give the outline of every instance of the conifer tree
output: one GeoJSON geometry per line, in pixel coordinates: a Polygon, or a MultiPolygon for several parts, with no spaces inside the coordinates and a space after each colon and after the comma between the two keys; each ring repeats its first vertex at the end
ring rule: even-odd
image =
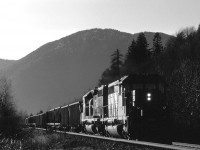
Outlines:
{"type": "Polygon", "coordinates": [[[150,52],[148,48],[148,44],[149,45],[147,41],[144,33],[140,33],[136,41],[136,43],[134,39],[128,49],[127,56],[126,54],[126,59],[124,63],[123,70],[125,74],[139,73],[143,73],[150,72],[148,71],[152,69],[151,64],[150,52]]]}
{"type": "Polygon", "coordinates": [[[160,55],[160,53],[161,53],[163,49],[161,37],[159,33],[157,33],[159,32],[155,33],[153,40],[153,55],[156,56],[160,55]]]}
{"type": "Polygon", "coordinates": [[[136,49],[136,43],[134,39],[133,40],[131,44],[128,48],[128,49],[124,63],[123,69],[125,74],[129,74],[132,73],[132,67],[134,64],[134,52],[136,49]]]}
{"type": "Polygon", "coordinates": [[[149,56],[149,54],[148,45],[149,45],[147,41],[144,33],[140,33],[138,36],[136,43],[136,48],[133,53],[134,53],[134,58],[133,58],[136,63],[142,63],[148,60],[149,56]]]}
{"type": "Polygon", "coordinates": [[[114,76],[118,77],[119,79],[121,75],[120,74],[120,69],[123,63],[122,62],[122,56],[123,56],[118,49],[111,55],[111,69],[114,74],[114,76]]]}
{"type": "Polygon", "coordinates": [[[197,35],[200,36],[200,23],[197,30],[197,35]]]}
{"type": "Polygon", "coordinates": [[[195,46],[195,51],[198,56],[200,56],[199,52],[200,54],[199,49],[200,51],[200,25],[199,25],[197,30],[196,33],[195,46]]]}
{"type": "Polygon", "coordinates": [[[136,48],[136,43],[134,39],[133,40],[131,44],[128,48],[128,51],[126,57],[125,63],[129,63],[133,62],[134,56],[134,51],[136,48]]]}
{"type": "Polygon", "coordinates": [[[134,49],[136,48],[136,43],[134,39],[133,40],[131,44],[128,48],[128,52],[127,57],[131,57],[130,58],[132,57],[134,53],[134,49]]]}
{"type": "Polygon", "coordinates": [[[121,76],[120,68],[121,68],[123,63],[122,60],[122,56],[123,56],[118,49],[111,55],[111,63],[110,68],[108,68],[102,73],[101,78],[99,81],[98,85],[99,83],[99,85],[106,84],[110,83],[120,78],[121,76]]]}
{"type": "Polygon", "coordinates": [[[109,83],[113,81],[114,81],[112,77],[113,75],[110,69],[108,68],[102,73],[101,78],[98,83],[99,86],[108,84],[109,83]]]}

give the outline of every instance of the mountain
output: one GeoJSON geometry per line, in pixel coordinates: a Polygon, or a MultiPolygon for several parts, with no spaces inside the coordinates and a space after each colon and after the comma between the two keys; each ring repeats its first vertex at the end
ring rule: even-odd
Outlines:
{"type": "Polygon", "coordinates": [[[13,60],[10,60],[0,59],[0,70],[3,70],[7,68],[11,65],[15,63],[17,61],[13,60]]]}
{"type": "MultiPolygon", "coordinates": [[[[25,110],[29,113],[35,113],[41,110],[45,111],[48,109],[72,102],[82,97],[82,95],[90,89],[96,86],[104,70],[109,67],[110,61],[110,55],[118,48],[124,55],[127,51],[128,47],[131,43],[133,39],[137,39],[138,34],[130,34],[111,29],[92,29],[78,32],[55,41],[46,44],[42,46],[28,55],[21,59],[5,70],[6,73],[12,81],[14,95],[15,97],[17,106],[21,109],[25,110]]],[[[151,47],[154,33],[149,32],[144,32],[151,47]]],[[[161,35],[164,45],[170,36],[166,34],[162,33],[161,35]]]]}

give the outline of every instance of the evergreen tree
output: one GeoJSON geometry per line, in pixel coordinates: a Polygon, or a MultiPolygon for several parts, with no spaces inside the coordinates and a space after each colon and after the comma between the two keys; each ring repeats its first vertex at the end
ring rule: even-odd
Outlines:
{"type": "Polygon", "coordinates": [[[134,51],[136,48],[136,43],[134,39],[133,40],[131,44],[128,48],[128,50],[125,61],[125,64],[129,63],[133,63],[134,57],[134,51]]]}
{"type": "Polygon", "coordinates": [[[176,39],[174,44],[174,48],[178,50],[183,49],[186,41],[186,36],[183,31],[181,31],[176,35],[176,39]]]}
{"type": "Polygon", "coordinates": [[[111,55],[111,64],[110,68],[107,68],[102,74],[98,84],[100,85],[105,84],[107,84],[114,81],[119,79],[121,77],[120,68],[121,68],[123,63],[122,60],[122,56],[123,56],[118,49],[111,55]]]}
{"type": "Polygon", "coordinates": [[[196,55],[197,53],[199,57],[200,53],[200,25],[199,25],[196,33],[195,42],[195,49],[196,55]]]}
{"type": "Polygon", "coordinates": [[[150,52],[148,48],[148,44],[149,45],[146,38],[144,33],[140,33],[137,38],[135,48],[133,50],[133,54],[131,58],[132,60],[133,58],[133,64],[131,68],[131,73],[148,73],[152,72],[152,64],[150,56],[150,52]]]}
{"type": "Polygon", "coordinates": [[[133,40],[131,44],[128,48],[127,59],[130,58],[132,58],[134,53],[134,49],[136,48],[136,43],[134,39],[133,40]]]}
{"type": "Polygon", "coordinates": [[[161,53],[163,49],[161,37],[159,33],[157,33],[159,32],[155,33],[153,40],[153,55],[156,56],[160,55],[160,53],[161,53]]]}
{"type": "Polygon", "coordinates": [[[99,81],[98,85],[101,86],[101,85],[105,85],[113,81],[114,81],[112,77],[113,75],[112,71],[108,68],[102,73],[101,78],[99,81]]]}
{"type": "Polygon", "coordinates": [[[134,58],[133,58],[136,63],[142,63],[148,60],[149,56],[150,52],[149,54],[148,45],[149,45],[147,41],[144,33],[140,33],[138,36],[136,43],[136,48],[133,53],[134,58]]]}
{"type": "Polygon", "coordinates": [[[200,39],[200,23],[197,30],[197,35],[200,39]]]}
{"type": "Polygon", "coordinates": [[[118,49],[111,55],[111,70],[114,74],[114,76],[118,77],[119,79],[121,75],[120,74],[120,69],[123,63],[122,60],[122,56],[123,56],[118,49]]]}
{"type": "Polygon", "coordinates": [[[157,32],[154,34],[153,43],[152,51],[153,49],[152,53],[153,57],[152,56],[154,63],[154,68],[157,73],[160,73],[159,58],[161,57],[158,57],[162,54],[161,53],[163,50],[162,42],[160,34],[157,32]]]}
{"type": "Polygon", "coordinates": [[[136,43],[134,39],[133,40],[131,44],[128,48],[128,52],[127,52],[123,67],[123,73],[125,74],[129,74],[134,72],[133,68],[134,62],[134,52],[136,49],[136,43]]]}
{"type": "Polygon", "coordinates": [[[140,33],[137,38],[136,43],[134,39],[131,44],[128,48],[128,53],[127,51],[126,59],[124,63],[123,70],[124,74],[141,73],[147,73],[152,72],[152,64],[150,56],[150,52],[148,48],[148,44],[149,45],[147,41],[144,33],[140,33]]]}

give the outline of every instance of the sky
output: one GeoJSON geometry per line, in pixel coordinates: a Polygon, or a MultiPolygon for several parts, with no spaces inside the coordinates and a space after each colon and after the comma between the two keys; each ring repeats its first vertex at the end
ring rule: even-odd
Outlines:
{"type": "Polygon", "coordinates": [[[46,43],[56,40],[82,30],[97,28],[110,28],[125,32],[132,33],[132,34],[145,31],[158,32],[162,32],[173,35],[183,28],[194,26],[196,29],[200,23],[200,0],[1,0],[0,3],[0,58],[7,59],[17,60],[22,58],[46,43]]]}

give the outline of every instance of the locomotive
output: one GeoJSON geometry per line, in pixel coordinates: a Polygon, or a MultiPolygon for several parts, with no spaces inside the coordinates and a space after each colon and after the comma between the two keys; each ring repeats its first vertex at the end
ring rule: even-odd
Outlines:
{"type": "Polygon", "coordinates": [[[107,85],[98,86],[84,94],[82,100],[71,104],[53,109],[41,114],[28,117],[25,121],[28,126],[34,126],[43,128],[47,128],[76,132],[83,132],[89,134],[98,134],[103,136],[124,138],[141,140],[168,143],[169,139],[170,127],[169,111],[168,104],[166,100],[166,84],[160,75],[128,75],[107,85]]]}

